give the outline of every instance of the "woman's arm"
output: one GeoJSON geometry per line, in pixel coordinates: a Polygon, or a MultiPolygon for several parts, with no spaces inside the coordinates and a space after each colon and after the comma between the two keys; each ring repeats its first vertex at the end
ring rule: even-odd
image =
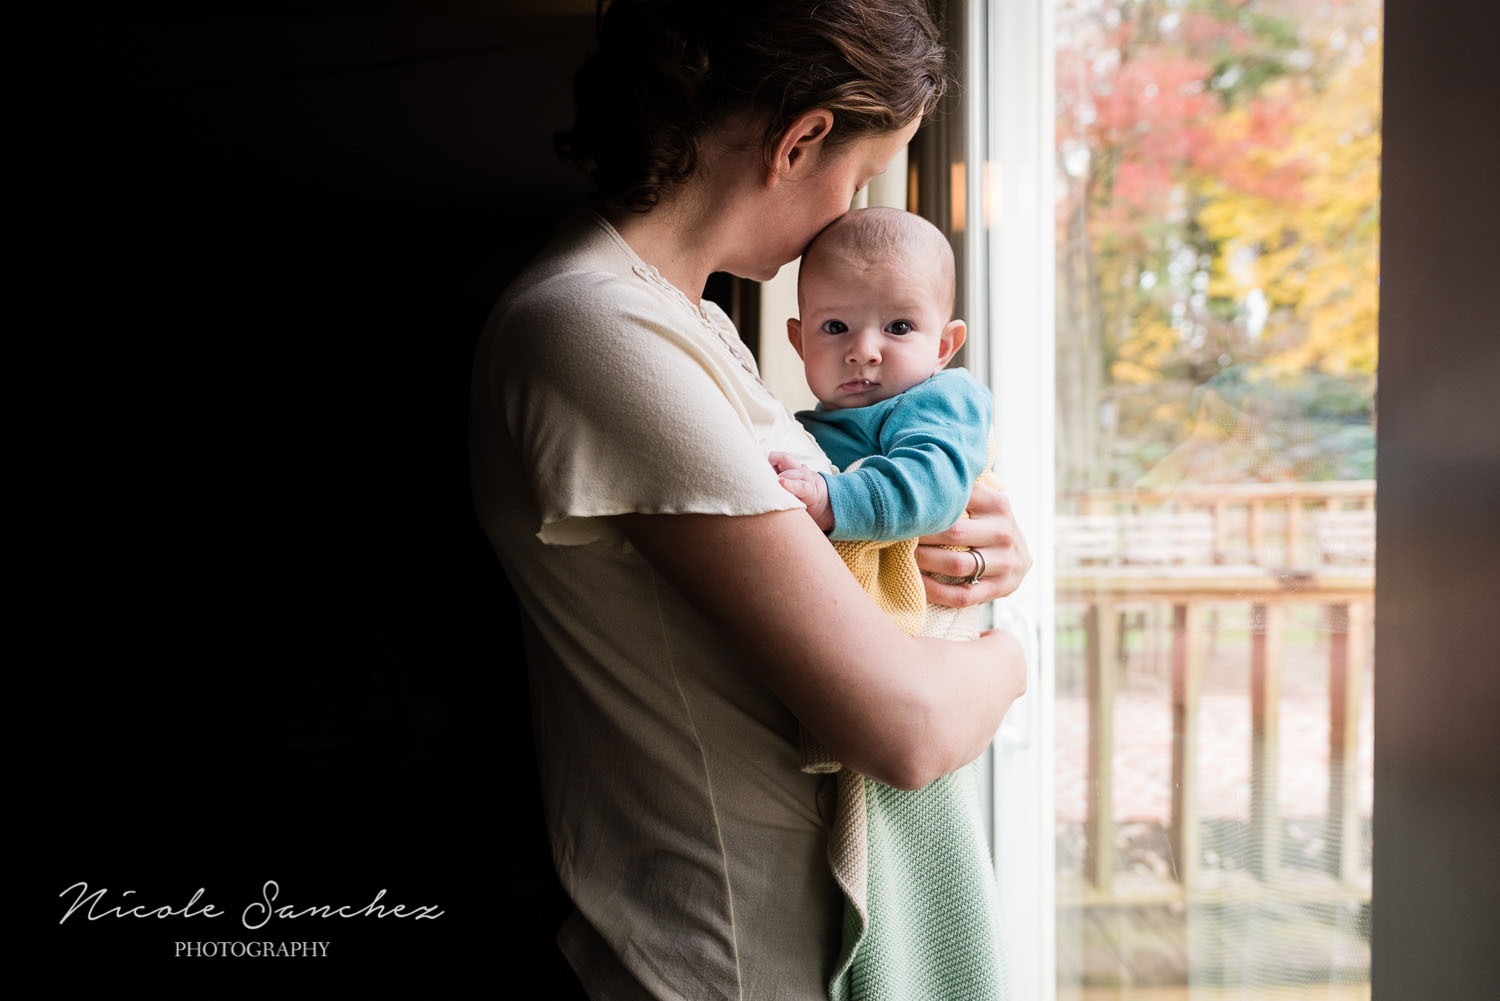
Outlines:
{"type": "Polygon", "coordinates": [[[812,521],[800,510],[739,517],[712,515],[622,515],[617,519],[636,549],[745,654],[748,665],[835,756],[853,770],[899,788],[919,788],[976,758],[993,737],[1008,706],[1025,691],[1025,662],[1019,645],[1007,632],[993,631],[970,644],[907,636],[869,600],[812,521]]]}

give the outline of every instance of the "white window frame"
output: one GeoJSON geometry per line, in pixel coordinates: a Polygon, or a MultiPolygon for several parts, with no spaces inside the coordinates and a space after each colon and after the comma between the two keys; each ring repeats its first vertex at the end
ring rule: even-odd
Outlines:
{"type": "Polygon", "coordinates": [[[985,371],[995,396],[996,466],[1036,561],[1017,593],[995,605],[996,622],[1017,631],[1028,653],[1028,693],[1009,710],[991,753],[994,848],[1014,997],[1050,1001],[1056,996],[1053,677],[1054,577],[1051,559],[1054,464],[1053,69],[1052,9],[1047,0],[974,0],[954,11],[964,19],[965,127],[969,169],[965,171],[966,282],[972,322],[987,335],[971,341],[970,367],[985,371]]]}

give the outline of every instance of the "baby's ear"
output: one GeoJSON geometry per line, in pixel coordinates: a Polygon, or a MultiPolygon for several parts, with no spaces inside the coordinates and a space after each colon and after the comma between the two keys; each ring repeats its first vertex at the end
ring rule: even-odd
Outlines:
{"type": "Polygon", "coordinates": [[[940,335],[937,371],[942,369],[962,346],[966,338],[966,325],[964,321],[955,318],[947,324],[940,335]]]}
{"type": "Polygon", "coordinates": [[[787,329],[789,341],[800,358],[803,357],[802,336],[802,330],[800,319],[796,318],[788,318],[787,323],[787,329]]]}

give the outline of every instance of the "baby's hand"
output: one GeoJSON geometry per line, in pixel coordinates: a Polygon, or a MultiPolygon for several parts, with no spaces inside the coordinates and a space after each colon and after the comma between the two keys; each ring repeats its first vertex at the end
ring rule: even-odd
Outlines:
{"type": "Polygon", "coordinates": [[[774,470],[778,473],[780,484],[802,502],[820,529],[825,532],[831,531],[835,524],[826,482],[822,476],[783,452],[772,452],[768,457],[774,470]]]}

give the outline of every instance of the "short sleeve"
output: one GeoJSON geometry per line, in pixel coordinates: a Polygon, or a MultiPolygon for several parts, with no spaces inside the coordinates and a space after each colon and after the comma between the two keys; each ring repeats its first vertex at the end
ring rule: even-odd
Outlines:
{"type": "Polygon", "coordinates": [[[684,306],[665,299],[656,289],[627,275],[569,273],[535,287],[500,315],[490,348],[490,385],[541,517],[538,535],[544,543],[576,545],[615,537],[614,531],[597,519],[627,513],[694,513],[745,515],[801,508],[801,504],[780,486],[758,442],[740,392],[748,374],[741,360],[684,306]]]}

